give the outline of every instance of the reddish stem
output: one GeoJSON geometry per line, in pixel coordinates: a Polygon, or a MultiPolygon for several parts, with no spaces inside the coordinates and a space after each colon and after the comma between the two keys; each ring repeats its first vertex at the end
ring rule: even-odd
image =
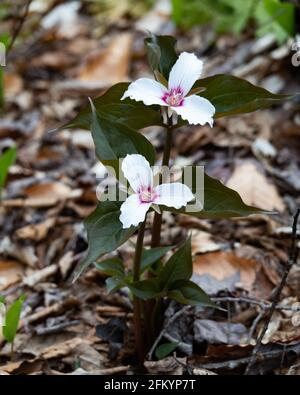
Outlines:
{"type": "MultiPolygon", "coordinates": [[[[136,347],[137,353],[139,357],[140,362],[142,363],[144,359],[146,354],[145,345],[143,337],[143,329],[141,311],[141,300],[135,296],[133,298],[133,314],[134,330],[136,343],[136,347]]],[[[144,236],[146,221],[146,217],[145,220],[141,225],[138,232],[138,236],[136,245],[136,249],[133,266],[133,281],[139,281],[140,277],[140,267],[142,252],[144,236]]]]}

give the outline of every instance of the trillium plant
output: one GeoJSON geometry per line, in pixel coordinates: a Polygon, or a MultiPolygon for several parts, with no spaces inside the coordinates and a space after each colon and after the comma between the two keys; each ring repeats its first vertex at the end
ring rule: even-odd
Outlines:
{"type": "MultiPolygon", "coordinates": [[[[196,163],[190,169],[188,179],[164,180],[161,173],[153,170],[154,164],[169,168],[171,150],[177,128],[188,125],[208,125],[212,127],[217,118],[250,112],[282,102],[291,96],[274,94],[244,80],[228,75],[217,75],[200,79],[203,63],[196,54],[184,52],[178,56],[175,50],[176,41],[172,36],[151,36],[145,39],[145,46],[153,78],[141,78],[131,83],[118,83],[88,105],[64,128],[83,128],[91,131],[98,160],[114,174],[119,185],[118,191],[124,191],[124,179],[129,183],[124,200],[119,193],[116,199],[100,199],[98,205],[85,222],[89,247],[85,258],[76,269],[74,280],[90,265],[94,265],[107,277],[106,284],[109,293],[125,288],[129,290],[133,304],[133,325],[137,355],[142,363],[161,329],[163,313],[171,299],[180,304],[198,305],[210,308],[217,308],[208,296],[198,285],[191,281],[192,271],[191,234],[178,245],[161,245],[161,230],[164,212],[168,211],[175,216],[179,214],[202,218],[220,218],[241,217],[261,213],[260,209],[246,205],[237,193],[203,172],[199,174],[196,163]],[[165,127],[161,137],[164,141],[162,159],[158,154],[152,144],[140,130],[150,126],[165,127]],[[125,267],[117,248],[130,239],[136,245],[131,267],[125,267]],[[144,246],[144,232],[151,232],[151,246],[144,246]]],[[[188,133],[194,133],[192,127],[188,133]]]]}

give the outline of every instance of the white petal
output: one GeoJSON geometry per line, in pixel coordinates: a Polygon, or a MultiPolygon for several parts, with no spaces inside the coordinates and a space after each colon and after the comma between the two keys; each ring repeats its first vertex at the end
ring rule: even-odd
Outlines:
{"type": "Polygon", "coordinates": [[[213,124],[213,117],[215,113],[215,107],[211,103],[211,102],[204,98],[196,95],[192,95],[184,98],[183,106],[173,107],[172,106],[172,110],[176,112],[179,115],[185,120],[186,120],[191,124],[197,125],[198,124],[203,125],[207,122],[212,128],[213,124]]]}
{"type": "Polygon", "coordinates": [[[121,209],[121,214],[119,218],[123,225],[123,228],[128,228],[132,226],[136,226],[140,223],[144,221],[146,214],[150,207],[152,203],[141,203],[138,194],[134,194],[129,196],[126,200],[121,206],[120,211],[121,209]]]}
{"type": "Polygon", "coordinates": [[[156,104],[164,106],[168,105],[162,99],[167,90],[163,85],[156,81],[151,79],[145,78],[141,78],[130,84],[128,88],[123,95],[121,99],[122,100],[128,97],[131,99],[138,101],[142,101],[146,105],[151,105],[156,104]]]}
{"type": "Polygon", "coordinates": [[[130,185],[135,192],[138,192],[141,187],[145,187],[145,188],[153,186],[153,173],[149,163],[144,156],[137,154],[128,154],[124,159],[122,163],[122,170],[124,175],[129,182],[130,185]]]}
{"type": "Polygon", "coordinates": [[[203,66],[203,62],[196,57],[193,53],[183,52],[181,54],[171,70],[169,77],[169,81],[168,85],[169,89],[180,87],[183,91],[185,96],[191,89],[194,84],[199,78],[201,74],[203,66]]]}
{"type": "Polygon", "coordinates": [[[193,194],[189,188],[185,184],[179,183],[169,183],[167,184],[162,184],[158,186],[154,189],[157,196],[154,201],[155,204],[164,205],[169,207],[173,207],[177,209],[183,206],[186,206],[187,203],[195,198],[193,194]]]}

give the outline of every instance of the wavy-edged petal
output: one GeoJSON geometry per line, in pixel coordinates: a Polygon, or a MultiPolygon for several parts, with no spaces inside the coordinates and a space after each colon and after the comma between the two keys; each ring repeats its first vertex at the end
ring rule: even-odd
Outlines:
{"type": "Polygon", "coordinates": [[[195,197],[189,188],[185,184],[179,183],[168,183],[162,184],[157,186],[154,190],[156,194],[154,201],[155,204],[164,205],[169,207],[173,207],[177,209],[183,206],[186,206],[188,202],[192,201],[195,197]]]}
{"type": "Polygon", "coordinates": [[[168,86],[169,90],[178,88],[179,86],[182,90],[184,95],[188,94],[194,84],[199,78],[202,72],[203,66],[203,62],[192,53],[182,52],[170,72],[168,86]]]}
{"type": "Polygon", "coordinates": [[[145,157],[139,154],[128,154],[122,162],[122,170],[125,177],[129,182],[130,185],[134,192],[138,192],[141,187],[146,188],[153,186],[153,173],[149,163],[145,158],[145,157]]]}
{"type": "Polygon", "coordinates": [[[140,78],[129,85],[128,89],[126,90],[121,99],[122,100],[128,98],[132,99],[136,101],[142,101],[146,105],[155,105],[155,104],[163,106],[168,105],[161,98],[166,94],[167,90],[163,85],[156,81],[151,79],[145,78],[140,78]]]}
{"type": "Polygon", "coordinates": [[[202,97],[195,95],[190,95],[192,96],[185,97],[182,105],[177,107],[171,107],[176,113],[182,117],[182,119],[187,120],[191,124],[197,125],[198,124],[203,125],[207,123],[212,127],[214,121],[213,117],[215,113],[215,108],[210,101],[202,97]]]}
{"type": "Polygon", "coordinates": [[[122,224],[124,229],[132,226],[136,226],[140,223],[144,221],[146,214],[150,207],[152,203],[142,203],[138,195],[134,194],[129,196],[121,206],[121,213],[119,218],[122,224]]]}

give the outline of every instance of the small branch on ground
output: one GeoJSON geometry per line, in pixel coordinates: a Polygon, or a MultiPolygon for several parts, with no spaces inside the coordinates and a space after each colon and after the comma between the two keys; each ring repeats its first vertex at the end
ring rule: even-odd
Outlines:
{"type": "Polygon", "coordinates": [[[26,3],[23,15],[21,16],[17,25],[12,35],[12,38],[7,48],[6,52],[7,56],[8,54],[14,45],[21,31],[26,19],[28,15],[30,5],[32,2],[32,0],[27,0],[27,3],[26,3]]]}
{"type": "MultiPolygon", "coordinates": [[[[255,305],[259,307],[263,310],[268,310],[272,307],[272,302],[262,301],[253,298],[243,297],[212,297],[211,300],[215,302],[222,302],[243,303],[247,303],[251,305],[255,305]]],[[[280,304],[276,304],[275,308],[277,309],[275,310],[283,310],[287,311],[298,312],[300,311],[300,307],[285,306],[285,305],[280,304]]]]}
{"type": "MultiPolygon", "coordinates": [[[[210,370],[223,370],[225,369],[231,371],[237,369],[241,369],[251,361],[252,355],[247,357],[237,358],[219,362],[215,362],[199,363],[197,364],[197,368],[204,368],[210,370]]],[[[273,361],[278,359],[282,360],[282,354],[283,352],[282,347],[277,349],[263,349],[260,353],[260,364],[259,369],[265,369],[268,361],[273,361]]],[[[300,354],[300,344],[293,344],[286,347],[285,352],[285,357],[292,355],[295,360],[300,354]]]]}
{"type": "Polygon", "coordinates": [[[162,330],[157,337],[152,346],[149,352],[148,351],[147,359],[150,360],[152,359],[152,356],[154,352],[160,341],[167,332],[168,329],[171,324],[176,321],[177,318],[190,309],[194,307],[195,306],[184,306],[183,308],[178,311],[166,321],[162,330]]]}
{"type": "Polygon", "coordinates": [[[297,246],[297,226],[300,213],[300,209],[299,208],[294,216],[292,231],[292,243],[291,247],[288,261],[286,265],[280,282],[276,288],[274,293],[273,300],[264,325],[262,330],[258,338],[255,346],[253,350],[252,355],[245,371],[245,375],[250,375],[251,369],[255,362],[264,337],[267,330],[272,317],[275,311],[281,295],[283,289],[286,283],[287,278],[291,268],[297,262],[299,254],[299,249],[297,246]]]}

